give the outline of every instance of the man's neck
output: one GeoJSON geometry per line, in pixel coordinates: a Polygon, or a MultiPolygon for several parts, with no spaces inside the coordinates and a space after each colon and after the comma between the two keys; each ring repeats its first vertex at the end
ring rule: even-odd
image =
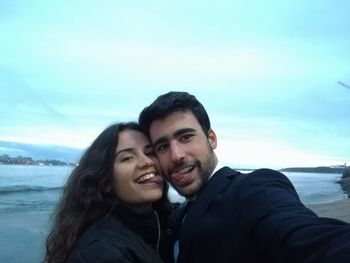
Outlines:
{"type": "MultiPolygon", "coordinates": [[[[218,161],[213,171],[209,177],[208,180],[209,181],[216,172],[223,167],[223,164],[219,162],[218,161]]],[[[194,200],[198,197],[196,196],[190,198],[186,198],[187,201],[190,202],[196,201],[194,200]]]]}

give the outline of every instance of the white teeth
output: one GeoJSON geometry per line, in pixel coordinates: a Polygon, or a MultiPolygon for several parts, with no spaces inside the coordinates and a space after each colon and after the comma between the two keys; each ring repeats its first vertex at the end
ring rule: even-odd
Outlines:
{"type": "Polygon", "coordinates": [[[135,182],[140,183],[141,183],[152,178],[156,176],[155,173],[150,173],[148,174],[147,174],[141,177],[135,182]]]}
{"type": "Polygon", "coordinates": [[[193,167],[191,166],[189,167],[185,167],[181,169],[180,169],[176,172],[182,173],[186,173],[190,171],[193,167]]]}

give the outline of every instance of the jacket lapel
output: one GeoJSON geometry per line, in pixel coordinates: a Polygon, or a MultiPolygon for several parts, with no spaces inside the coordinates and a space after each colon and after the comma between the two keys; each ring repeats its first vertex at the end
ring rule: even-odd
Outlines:
{"type": "Polygon", "coordinates": [[[206,210],[213,200],[222,189],[231,181],[229,177],[231,177],[239,173],[227,167],[223,167],[223,168],[216,172],[206,185],[190,208],[183,223],[181,226],[179,237],[180,242],[178,262],[185,262],[188,252],[189,246],[191,242],[193,234],[199,221],[202,217],[206,210]]]}

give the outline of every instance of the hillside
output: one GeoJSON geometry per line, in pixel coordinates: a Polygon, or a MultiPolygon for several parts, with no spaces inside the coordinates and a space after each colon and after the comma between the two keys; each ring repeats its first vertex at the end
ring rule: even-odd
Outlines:
{"type": "Polygon", "coordinates": [[[12,157],[23,156],[30,157],[35,160],[43,160],[52,159],[59,160],[63,162],[77,163],[83,151],[83,149],[72,148],[63,146],[53,145],[30,144],[14,142],[4,141],[0,141],[0,155],[7,154],[12,157]]]}
{"type": "Polygon", "coordinates": [[[291,167],[289,168],[285,168],[280,170],[280,171],[285,172],[294,172],[311,173],[336,173],[341,174],[343,173],[345,169],[343,168],[324,167],[291,167]]]}

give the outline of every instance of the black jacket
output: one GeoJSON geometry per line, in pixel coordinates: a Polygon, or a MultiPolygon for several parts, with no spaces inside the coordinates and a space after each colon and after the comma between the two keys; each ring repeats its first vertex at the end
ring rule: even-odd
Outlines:
{"type": "Polygon", "coordinates": [[[210,262],[231,263],[297,263],[301,262],[306,263],[350,263],[350,224],[334,219],[319,217],[301,203],[293,186],[287,178],[279,172],[267,169],[257,170],[247,175],[241,174],[227,167],[225,167],[216,172],[199,194],[197,198],[189,209],[180,230],[179,239],[180,252],[177,262],[200,263],[210,262]]]}
{"type": "Polygon", "coordinates": [[[160,226],[158,216],[153,210],[142,214],[137,214],[124,207],[117,206],[113,209],[112,213],[100,222],[88,228],[78,241],[68,261],[69,263],[108,262],[131,262],[158,263],[162,262],[158,253],[158,249],[160,238],[160,226]]]}

